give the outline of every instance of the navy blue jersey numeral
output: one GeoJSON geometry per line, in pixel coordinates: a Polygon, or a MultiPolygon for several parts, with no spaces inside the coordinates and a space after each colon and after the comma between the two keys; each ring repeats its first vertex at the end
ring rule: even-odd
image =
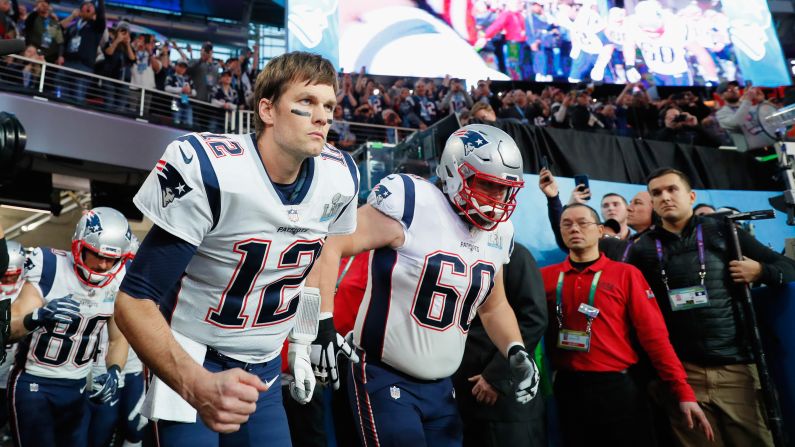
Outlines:
{"type": "Polygon", "coordinates": [[[495,274],[495,266],[479,260],[468,268],[465,262],[457,255],[442,252],[438,252],[426,257],[421,276],[412,307],[412,316],[421,326],[440,331],[448,330],[455,323],[456,315],[460,315],[456,324],[464,334],[469,330],[470,324],[476,310],[491,290],[495,274]],[[455,277],[463,277],[467,288],[463,299],[458,287],[462,283],[461,278],[456,280],[455,277]]]}
{"type": "Polygon", "coordinates": [[[209,310],[206,319],[210,323],[223,328],[237,328],[266,326],[278,323],[291,318],[297,310],[298,301],[294,299],[295,295],[290,293],[290,289],[297,289],[308,274],[322,247],[322,240],[297,241],[285,249],[280,255],[277,269],[296,269],[302,264],[306,266],[297,273],[282,277],[266,285],[259,294],[259,300],[255,318],[249,323],[250,318],[245,312],[246,303],[254,288],[265,266],[269,251],[271,241],[255,239],[251,239],[234,244],[234,252],[242,255],[237,268],[225,290],[217,307],[209,310]]]}
{"type": "Polygon", "coordinates": [[[79,367],[84,365],[91,361],[98,347],[99,333],[111,315],[97,315],[85,321],[82,316],[72,321],[69,325],[59,324],[52,326],[46,326],[46,332],[40,336],[33,351],[33,355],[37,362],[51,366],[60,366],[64,364],[72,357],[75,365],[79,367]],[[72,352],[76,341],[78,341],[75,352],[72,352]],[[93,340],[93,347],[89,344],[93,340]]]}

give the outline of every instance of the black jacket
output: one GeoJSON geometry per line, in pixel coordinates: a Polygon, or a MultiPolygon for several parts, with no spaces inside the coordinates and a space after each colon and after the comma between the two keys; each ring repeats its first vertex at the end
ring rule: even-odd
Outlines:
{"type": "MultiPolygon", "coordinates": [[[[537,405],[522,405],[515,401],[508,361],[490,340],[479,318],[475,317],[471,324],[462,363],[453,378],[457,393],[456,397],[465,420],[471,418],[505,422],[527,421],[536,417],[537,405]],[[501,394],[494,406],[486,406],[477,403],[471,393],[473,384],[466,380],[480,373],[501,394]]],[[[509,263],[503,267],[504,282],[508,301],[516,315],[524,343],[531,355],[544,334],[548,323],[544,287],[540,271],[532,254],[522,245],[516,244],[509,263]]],[[[541,401],[539,396],[534,401],[541,401]]]]}
{"type": "MultiPolygon", "coordinates": [[[[704,366],[712,366],[743,363],[749,363],[753,361],[741,303],[743,296],[742,287],[733,282],[728,269],[729,262],[736,258],[727,224],[721,219],[693,216],[679,236],[659,227],[653,228],[640,237],[630,250],[627,261],[640,269],[653,290],[668,327],[672,344],[681,360],[704,366]],[[704,284],[710,301],[708,307],[672,312],[668,294],[662,280],[660,264],[655,243],[656,239],[660,240],[664,253],[664,259],[670,290],[699,285],[699,262],[696,229],[698,223],[702,225],[706,255],[706,275],[704,284]]],[[[770,285],[778,285],[795,280],[795,262],[772,251],[742,230],[738,230],[743,255],[762,264],[763,268],[761,282],[770,285]]]]}

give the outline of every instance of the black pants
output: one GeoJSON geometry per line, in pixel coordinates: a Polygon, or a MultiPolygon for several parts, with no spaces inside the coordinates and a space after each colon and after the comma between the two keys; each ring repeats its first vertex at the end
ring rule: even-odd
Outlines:
{"type": "Polygon", "coordinates": [[[559,371],[555,377],[554,390],[559,408],[562,435],[565,447],[594,446],[629,447],[657,445],[653,433],[647,397],[626,373],[600,373],[559,371]]]}
{"type": "Polygon", "coordinates": [[[323,390],[320,386],[316,386],[312,398],[309,403],[303,405],[294,400],[290,395],[289,386],[283,386],[282,391],[283,401],[288,421],[291,439],[293,447],[325,447],[327,444],[324,421],[323,390]]]}

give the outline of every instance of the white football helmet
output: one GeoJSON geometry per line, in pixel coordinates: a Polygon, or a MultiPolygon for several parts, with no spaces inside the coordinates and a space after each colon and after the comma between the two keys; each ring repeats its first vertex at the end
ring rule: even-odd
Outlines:
{"type": "Polygon", "coordinates": [[[470,124],[456,131],[447,140],[437,170],[437,174],[443,182],[443,190],[461,215],[470,223],[476,227],[488,231],[493,230],[499,223],[507,221],[516,207],[516,194],[524,185],[521,153],[512,137],[496,127],[480,124],[470,124]],[[494,193],[483,189],[491,190],[502,189],[502,197],[497,198],[494,193]]]}
{"type": "Polygon", "coordinates": [[[15,241],[8,241],[6,242],[9,259],[8,267],[4,273],[0,278],[0,299],[7,299],[15,297],[24,283],[23,270],[26,259],[26,255],[23,246],[19,243],[15,241]]]}
{"type": "Polygon", "coordinates": [[[119,272],[127,260],[132,258],[131,250],[132,238],[132,233],[128,222],[122,213],[112,208],[106,207],[99,207],[85,212],[78,222],[72,241],[72,254],[74,259],[76,272],[81,281],[90,286],[97,287],[102,287],[108,284],[119,272]],[[91,251],[94,255],[115,260],[114,264],[108,269],[102,272],[91,269],[85,262],[85,250],[91,251]]]}

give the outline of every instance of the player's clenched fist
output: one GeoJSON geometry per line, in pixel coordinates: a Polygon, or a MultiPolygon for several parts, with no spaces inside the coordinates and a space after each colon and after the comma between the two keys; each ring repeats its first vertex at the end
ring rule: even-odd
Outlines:
{"type": "Polygon", "coordinates": [[[269,387],[256,376],[237,368],[217,373],[208,373],[194,382],[193,393],[185,398],[198,412],[205,425],[214,431],[224,433],[236,432],[256,409],[256,403],[261,392],[267,391],[269,387]]]}

